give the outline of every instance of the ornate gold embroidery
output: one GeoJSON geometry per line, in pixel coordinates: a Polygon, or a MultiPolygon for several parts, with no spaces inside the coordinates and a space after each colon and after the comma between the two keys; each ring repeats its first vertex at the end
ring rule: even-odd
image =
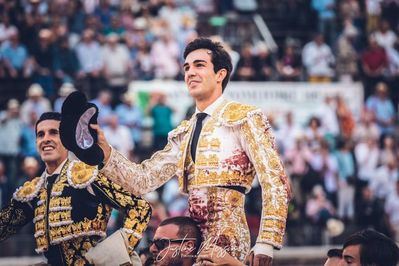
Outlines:
{"type": "Polygon", "coordinates": [[[248,112],[258,109],[255,106],[247,105],[235,102],[230,102],[224,111],[222,117],[223,115],[223,119],[227,122],[236,122],[241,120],[247,117],[248,112]]]}
{"type": "Polygon", "coordinates": [[[70,185],[76,188],[81,188],[85,187],[91,183],[96,178],[98,173],[97,166],[91,166],[79,161],[73,161],[72,163],[71,161],[68,171],[68,181],[70,185]]]}
{"type": "Polygon", "coordinates": [[[194,187],[218,186],[225,186],[232,185],[243,186],[246,188],[246,192],[250,190],[253,178],[253,175],[243,175],[237,171],[223,171],[219,172],[213,171],[211,172],[205,169],[196,169],[196,173],[193,178],[189,181],[189,188],[194,187]]]}
{"type": "Polygon", "coordinates": [[[219,166],[219,159],[217,155],[215,154],[207,155],[209,156],[202,154],[204,153],[199,153],[197,160],[196,158],[196,163],[195,163],[197,168],[203,167],[212,168],[218,168],[219,166]]]}
{"type": "Polygon", "coordinates": [[[33,179],[33,180],[25,182],[22,186],[15,191],[14,195],[13,195],[16,200],[24,202],[30,201],[35,197],[36,197],[38,193],[44,182],[44,178],[42,177],[37,177],[33,179]]]}
{"type": "Polygon", "coordinates": [[[281,248],[284,231],[288,205],[287,188],[287,184],[283,182],[285,174],[277,152],[275,148],[273,139],[268,129],[268,125],[262,114],[257,114],[242,125],[242,130],[248,142],[248,149],[262,188],[262,217],[261,226],[257,242],[268,243],[278,248],[281,248]],[[270,220],[271,215],[279,218],[270,220]]]}

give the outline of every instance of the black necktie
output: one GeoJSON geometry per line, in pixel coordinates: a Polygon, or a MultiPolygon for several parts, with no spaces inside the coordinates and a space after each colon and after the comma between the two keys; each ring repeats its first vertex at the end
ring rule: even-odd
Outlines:
{"type": "Polygon", "coordinates": [[[191,156],[194,162],[195,162],[195,157],[197,145],[200,133],[202,129],[202,123],[205,118],[206,118],[207,114],[205,113],[199,113],[195,116],[197,116],[197,119],[193,136],[191,143],[191,156]]]}

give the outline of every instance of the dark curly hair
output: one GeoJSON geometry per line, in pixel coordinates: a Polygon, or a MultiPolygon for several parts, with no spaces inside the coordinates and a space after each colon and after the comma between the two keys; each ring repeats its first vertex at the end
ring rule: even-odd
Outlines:
{"type": "Polygon", "coordinates": [[[197,38],[189,43],[185,48],[183,57],[186,59],[187,55],[196,50],[201,49],[206,49],[211,51],[211,61],[214,66],[214,72],[217,73],[221,69],[226,69],[227,74],[222,83],[222,90],[223,92],[229,80],[232,69],[232,64],[230,55],[226,51],[219,42],[214,42],[207,38],[197,38]]]}

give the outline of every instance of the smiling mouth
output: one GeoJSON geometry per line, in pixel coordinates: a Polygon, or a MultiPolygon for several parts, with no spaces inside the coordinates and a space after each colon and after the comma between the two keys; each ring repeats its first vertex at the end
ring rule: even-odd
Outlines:
{"type": "Polygon", "coordinates": [[[55,150],[55,147],[51,146],[44,146],[43,148],[42,146],[42,151],[46,152],[47,151],[51,151],[55,150]]]}

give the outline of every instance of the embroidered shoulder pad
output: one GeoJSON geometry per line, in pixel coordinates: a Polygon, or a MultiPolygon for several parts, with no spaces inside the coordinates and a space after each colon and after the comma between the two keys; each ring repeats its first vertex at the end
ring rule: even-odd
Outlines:
{"type": "Polygon", "coordinates": [[[236,102],[230,102],[225,108],[222,114],[222,122],[224,125],[231,126],[242,124],[246,119],[254,113],[261,113],[261,110],[257,107],[236,102]]]}
{"type": "Polygon", "coordinates": [[[38,195],[38,193],[44,182],[44,178],[42,177],[37,177],[32,180],[26,182],[14,192],[13,197],[16,200],[22,202],[28,202],[30,201],[38,195]]]}
{"type": "Polygon", "coordinates": [[[169,133],[169,138],[174,138],[178,136],[183,133],[188,131],[190,123],[189,120],[183,120],[178,127],[177,127],[169,133]]]}
{"type": "Polygon", "coordinates": [[[67,179],[69,184],[73,187],[79,189],[85,188],[91,184],[96,178],[98,174],[98,167],[96,166],[91,166],[84,163],[80,161],[71,161],[68,167],[67,172],[67,179]]]}

